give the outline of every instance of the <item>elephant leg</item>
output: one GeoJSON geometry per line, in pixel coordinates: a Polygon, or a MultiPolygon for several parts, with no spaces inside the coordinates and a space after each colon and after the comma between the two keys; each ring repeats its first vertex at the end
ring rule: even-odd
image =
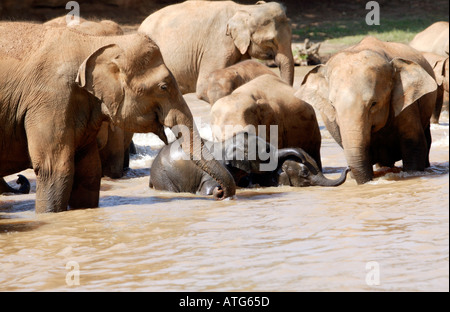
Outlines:
{"type": "Polygon", "coordinates": [[[35,209],[36,213],[42,213],[66,211],[68,204],[73,183],[74,173],[74,166],[73,159],[68,152],[63,151],[58,155],[43,156],[46,158],[38,163],[33,162],[36,176],[36,200],[35,209]]]}
{"type": "Polygon", "coordinates": [[[0,177],[0,194],[6,193],[10,191],[10,186],[4,181],[3,177],[0,177]]]}
{"type": "Polygon", "coordinates": [[[136,155],[137,153],[136,147],[133,141],[131,140],[128,150],[129,150],[129,154],[132,155],[136,155]]]}
{"type": "Polygon", "coordinates": [[[28,150],[32,166],[36,176],[36,198],[35,209],[36,213],[60,212],[67,210],[70,195],[72,188],[75,170],[74,161],[74,147],[68,143],[74,141],[74,132],[70,130],[66,131],[47,131],[50,129],[60,129],[59,120],[55,119],[41,120],[36,124],[30,113],[31,119],[25,119],[25,128],[27,136],[28,146],[28,150]]]}
{"type": "Polygon", "coordinates": [[[438,87],[438,92],[436,100],[436,102],[431,118],[431,123],[439,124],[439,119],[441,112],[443,104],[444,98],[444,92],[442,86],[438,87]]]}
{"type": "MultiPolygon", "coordinates": [[[[431,145],[431,137],[429,125],[424,129],[419,118],[415,118],[410,114],[401,114],[397,117],[397,121],[400,126],[399,131],[401,155],[403,163],[403,169],[406,171],[423,171],[429,164],[429,148],[431,145]]],[[[416,105],[416,107],[407,108],[413,110],[418,110],[416,105]]]]}
{"type": "Polygon", "coordinates": [[[121,129],[117,128],[113,131],[110,129],[106,146],[100,151],[100,155],[101,159],[103,175],[111,178],[116,179],[120,178],[123,176],[125,160],[124,132],[122,129],[121,129]]]}
{"type": "Polygon", "coordinates": [[[403,139],[401,143],[403,166],[404,171],[424,171],[427,166],[429,166],[428,153],[426,141],[425,134],[421,133],[423,134],[418,138],[412,139],[403,139]]]}
{"type": "Polygon", "coordinates": [[[126,171],[130,169],[129,167],[130,161],[130,156],[131,154],[136,154],[136,150],[133,141],[132,142],[133,133],[125,132],[124,135],[124,156],[123,167],[123,171],[126,171]],[[133,153],[132,152],[132,148],[133,150],[134,148],[133,153]]]}
{"type": "Polygon", "coordinates": [[[449,93],[448,91],[444,91],[443,102],[443,103],[441,111],[447,111],[448,113],[449,109],[449,93]]]}
{"type": "Polygon", "coordinates": [[[90,144],[87,148],[75,156],[75,172],[73,185],[69,203],[70,208],[93,208],[98,207],[102,171],[101,170],[101,162],[97,146],[96,144],[90,144]]]}
{"type": "Polygon", "coordinates": [[[431,148],[432,140],[430,126],[429,124],[424,130],[424,134],[426,139],[427,145],[426,161],[425,166],[426,168],[430,167],[429,157],[429,153],[431,148]]]}
{"type": "Polygon", "coordinates": [[[123,166],[123,170],[126,171],[130,169],[129,167],[130,159],[130,148],[128,147],[124,152],[124,159],[123,166]]]}

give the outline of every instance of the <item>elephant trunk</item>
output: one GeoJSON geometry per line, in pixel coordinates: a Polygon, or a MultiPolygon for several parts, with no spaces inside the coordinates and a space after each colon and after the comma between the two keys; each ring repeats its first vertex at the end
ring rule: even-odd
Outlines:
{"type": "MultiPolygon", "coordinates": [[[[345,153],[347,161],[349,167],[352,172],[353,178],[356,180],[357,184],[363,184],[368,182],[373,179],[373,170],[369,160],[366,159],[365,152],[354,152],[348,149],[345,153]]],[[[344,148],[345,151],[345,145],[344,148]]]]}
{"type": "Polygon", "coordinates": [[[336,112],[339,117],[340,123],[340,131],[344,153],[348,166],[354,179],[356,180],[357,184],[363,184],[373,179],[373,171],[370,153],[370,147],[372,131],[371,123],[368,119],[368,115],[361,105],[353,105],[353,101],[349,104],[342,102],[341,105],[336,104],[337,110],[336,112]]]}
{"type": "Polygon", "coordinates": [[[280,75],[283,80],[290,85],[293,85],[294,79],[294,62],[291,45],[291,41],[289,36],[289,39],[285,39],[286,42],[282,43],[278,52],[275,56],[274,60],[276,65],[278,66],[280,71],[280,75]]]}
{"type": "Polygon", "coordinates": [[[344,183],[346,180],[347,173],[351,170],[347,167],[342,173],[340,177],[336,180],[332,180],[327,178],[320,172],[312,177],[311,180],[312,185],[317,186],[335,187],[340,185],[344,183]]]}
{"type": "Polygon", "coordinates": [[[360,143],[354,142],[352,143],[343,138],[343,143],[344,153],[349,167],[352,173],[354,179],[356,180],[357,184],[363,184],[373,179],[373,169],[371,163],[369,152],[369,147],[360,143]]]}
{"type": "Polygon", "coordinates": [[[182,141],[181,146],[183,150],[193,161],[200,169],[210,175],[220,186],[220,187],[214,195],[214,199],[223,199],[234,196],[236,191],[236,185],[232,176],[228,170],[213,157],[211,153],[205,145],[198,132],[193,122],[192,115],[190,113],[181,114],[176,117],[176,124],[186,126],[189,132],[189,135],[182,135],[182,141]]]}
{"type": "Polygon", "coordinates": [[[19,189],[15,189],[10,186],[5,182],[3,178],[0,178],[0,194],[3,193],[25,194],[27,194],[30,192],[30,184],[28,180],[25,176],[21,175],[18,175],[18,180],[15,182],[20,185],[19,189]]]}

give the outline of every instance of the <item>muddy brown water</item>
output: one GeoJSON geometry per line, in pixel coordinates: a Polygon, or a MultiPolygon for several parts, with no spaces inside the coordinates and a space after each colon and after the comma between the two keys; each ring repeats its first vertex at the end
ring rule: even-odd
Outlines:
{"type": "MultiPolygon", "coordinates": [[[[149,167],[162,143],[151,134],[134,135],[138,153],[131,161],[132,170],[120,180],[102,179],[100,208],[69,211],[56,214],[35,215],[34,211],[35,177],[32,169],[21,172],[31,180],[31,193],[27,195],[0,196],[0,291],[334,291],[449,291],[449,122],[447,113],[438,125],[432,125],[433,144],[430,157],[431,167],[422,173],[389,173],[367,184],[358,186],[352,178],[338,188],[311,187],[305,188],[278,187],[274,188],[239,189],[234,200],[219,201],[190,194],[176,194],[148,189],[149,167]]],[[[322,137],[322,160],[324,171],[329,177],[336,178],[346,165],[343,153],[320,122],[322,137]]],[[[190,93],[186,98],[197,120],[197,124],[203,136],[208,137],[209,106],[190,93]]],[[[296,85],[306,69],[297,68],[296,85]]],[[[17,178],[13,175],[5,178],[10,183],[17,178]]]]}

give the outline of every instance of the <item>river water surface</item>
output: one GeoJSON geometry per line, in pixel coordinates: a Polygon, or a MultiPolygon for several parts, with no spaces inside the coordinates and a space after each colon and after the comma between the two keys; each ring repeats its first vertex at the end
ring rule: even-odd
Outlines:
{"type": "MultiPolygon", "coordinates": [[[[218,201],[190,194],[176,194],[148,189],[149,168],[162,143],[153,134],[139,134],[134,137],[138,152],[131,162],[132,170],[120,180],[102,179],[100,208],[70,211],[56,214],[35,215],[34,211],[35,177],[32,169],[22,172],[33,184],[29,195],[0,196],[0,291],[449,291],[449,118],[445,113],[439,125],[432,125],[433,143],[430,156],[431,167],[424,172],[414,174],[390,173],[359,187],[351,177],[343,185],[336,188],[311,187],[305,188],[282,187],[274,188],[240,189],[233,200],[218,201]]],[[[346,166],[343,152],[324,127],[318,115],[322,136],[322,162],[326,175],[335,179],[346,166]]],[[[196,120],[203,137],[210,138],[209,105],[190,94],[185,96],[196,120]]],[[[10,184],[17,176],[5,177],[10,184]]],[[[302,76],[297,68],[296,84],[302,76]]]]}

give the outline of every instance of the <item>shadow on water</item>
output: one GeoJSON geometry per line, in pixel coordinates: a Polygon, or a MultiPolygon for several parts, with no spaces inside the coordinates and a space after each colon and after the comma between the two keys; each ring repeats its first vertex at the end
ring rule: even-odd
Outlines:
{"type": "MultiPolygon", "coordinates": [[[[10,200],[7,201],[2,199],[1,201],[0,199],[0,213],[14,213],[30,211],[34,211],[35,207],[35,200],[16,201],[10,200]]],[[[0,218],[2,218],[2,215],[0,215],[0,218]]]]}
{"type": "Polygon", "coordinates": [[[173,197],[160,197],[151,195],[147,197],[134,197],[112,196],[105,196],[100,199],[100,207],[103,208],[108,207],[112,207],[124,205],[148,205],[162,203],[167,203],[175,201],[188,201],[195,200],[214,201],[213,197],[200,196],[192,197],[188,195],[185,197],[177,195],[173,197]]]}
{"type": "Polygon", "coordinates": [[[149,176],[150,174],[150,168],[142,168],[136,169],[131,168],[127,169],[122,179],[129,179],[142,177],[149,176]]]}
{"type": "Polygon", "coordinates": [[[4,233],[15,232],[22,232],[33,231],[41,226],[46,224],[46,222],[27,219],[20,213],[27,212],[34,212],[35,206],[35,200],[29,200],[17,202],[13,201],[6,201],[2,200],[4,201],[0,201],[0,235],[4,233]]]}
{"type": "Polygon", "coordinates": [[[252,191],[251,189],[247,190],[248,189],[243,189],[243,191],[238,194],[237,199],[238,200],[254,200],[271,199],[281,197],[286,193],[282,192],[278,192],[274,191],[275,192],[266,191],[266,188],[259,188],[259,191],[252,191]],[[262,192],[261,189],[265,189],[262,192]]]}
{"type": "MultiPolygon", "coordinates": [[[[181,202],[198,201],[202,201],[219,202],[211,196],[195,195],[186,193],[186,196],[180,195],[180,193],[174,193],[173,197],[169,195],[166,197],[150,195],[147,197],[135,197],[113,196],[105,196],[100,199],[100,207],[102,208],[126,205],[148,205],[164,203],[169,203],[177,201],[181,202]]],[[[282,197],[284,193],[277,191],[267,191],[271,188],[267,188],[267,190],[261,191],[262,188],[256,188],[254,189],[239,189],[239,192],[233,200],[260,200],[266,198],[282,197]]]]}
{"type": "Polygon", "coordinates": [[[150,168],[138,168],[140,169],[127,168],[124,173],[124,175],[120,178],[115,179],[108,177],[102,177],[102,181],[110,181],[112,182],[120,180],[126,180],[143,177],[151,175],[150,174],[150,168]]]}
{"type": "Polygon", "coordinates": [[[325,174],[341,173],[347,168],[345,167],[323,167],[322,171],[324,175],[325,174]]]}
{"type": "Polygon", "coordinates": [[[28,220],[23,220],[17,219],[6,223],[0,223],[0,237],[3,233],[18,232],[26,232],[35,230],[43,225],[47,224],[48,223],[42,221],[28,220]]]}

